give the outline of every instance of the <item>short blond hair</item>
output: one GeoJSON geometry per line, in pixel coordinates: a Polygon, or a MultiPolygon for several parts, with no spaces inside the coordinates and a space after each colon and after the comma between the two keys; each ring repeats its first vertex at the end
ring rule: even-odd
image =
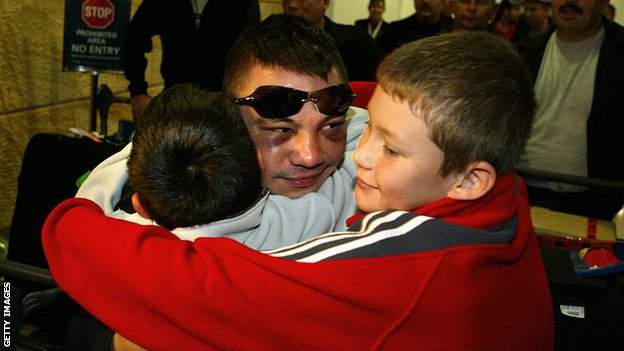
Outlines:
{"type": "Polygon", "coordinates": [[[535,108],[534,92],[528,71],[523,61],[508,42],[486,33],[464,31],[427,38],[404,45],[385,58],[378,69],[379,84],[389,94],[399,101],[408,103],[415,114],[422,116],[429,129],[429,137],[444,153],[444,160],[440,170],[442,176],[463,172],[472,161],[488,161],[500,176],[512,169],[522,153],[530,132],[535,108]]]}

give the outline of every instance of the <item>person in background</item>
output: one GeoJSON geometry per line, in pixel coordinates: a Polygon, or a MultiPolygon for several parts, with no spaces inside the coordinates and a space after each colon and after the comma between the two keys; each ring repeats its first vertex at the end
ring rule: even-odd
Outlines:
{"type": "Polygon", "coordinates": [[[365,31],[372,37],[376,39],[381,36],[388,24],[383,18],[383,14],[385,10],[385,0],[370,0],[368,5],[369,17],[365,19],[355,20],[355,26],[365,31]]]}
{"type": "Polygon", "coordinates": [[[442,15],[451,18],[452,16],[452,6],[453,1],[451,0],[445,0],[443,5],[442,8],[442,15]]]}
{"type": "Polygon", "coordinates": [[[452,27],[452,22],[451,18],[444,15],[443,10],[447,4],[446,0],[414,0],[414,5],[416,13],[404,19],[390,23],[387,30],[379,39],[380,44],[386,53],[390,53],[395,49],[406,43],[442,33],[446,33],[450,31],[452,27]]]}
{"type": "Polygon", "coordinates": [[[604,15],[608,20],[613,22],[615,18],[616,10],[614,5],[610,3],[608,3],[605,7],[604,11],[604,15]]]}
{"type": "Polygon", "coordinates": [[[530,35],[534,35],[544,33],[550,31],[553,25],[550,15],[551,0],[525,0],[525,9],[523,17],[523,25],[519,27],[514,37],[514,41],[519,41],[530,35]]]}
{"type": "Polygon", "coordinates": [[[331,0],[282,0],[282,5],[284,13],[303,18],[306,22],[323,30],[329,34],[335,41],[347,71],[348,81],[374,81],[376,69],[383,57],[383,52],[375,40],[364,31],[352,25],[338,24],[330,20],[325,14],[331,0]]]}
{"type": "Polygon", "coordinates": [[[153,50],[152,37],[159,36],[162,48],[162,60],[160,69],[165,89],[179,83],[197,83],[212,91],[221,91],[226,57],[231,47],[239,35],[246,27],[259,22],[259,3],[255,0],[230,1],[226,0],[179,0],[175,1],[143,0],[130,21],[124,46],[125,54],[122,60],[125,78],[130,82],[128,87],[130,94],[133,119],[137,120],[147,106],[151,98],[147,92],[148,83],[145,76],[147,61],[145,54],[153,50]]]}
{"type": "MultiPolygon", "coordinates": [[[[534,80],[538,107],[531,134],[526,147],[526,155],[521,165],[533,169],[569,175],[619,181],[624,181],[624,148],[620,137],[624,134],[624,79],[624,28],[618,24],[604,20],[603,9],[609,0],[585,0],[573,2],[565,0],[552,0],[552,14],[555,30],[540,35],[528,37],[517,45],[528,63],[534,80]]],[[[529,188],[529,196],[533,204],[575,214],[610,220],[624,202],[624,198],[616,192],[567,186],[559,183],[532,181],[529,188]]]]}
{"type": "Polygon", "coordinates": [[[453,27],[452,31],[469,30],[487,31],[495,17],[496,12],[494,0],[455,0],[451,2],[452,8],[453,27]]]}
{"type": "Polygon", "coordinates": [[[512,41],[518,30],[519,25],[521,21],[524,9],[523,4],[524,0],[503,0],[499,5],[498,11],[494,22],[494,26],[492,32],[503,37],[510,41],[512,41]]]}

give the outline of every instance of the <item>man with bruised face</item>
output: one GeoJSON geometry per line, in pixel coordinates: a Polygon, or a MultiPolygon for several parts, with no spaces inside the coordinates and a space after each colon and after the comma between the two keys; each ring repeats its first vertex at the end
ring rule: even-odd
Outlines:
{"type": "MultiPolygon", "coordinates": [[[[339,55],[329,48],[318,52],[317,61],[299,54],[299,50],[285,50],[275,45],[268,47],[257,38],[249,39],[249,35],[238,43],[231,53],[224,81],[227,94],[238,99],[242,114],[257,149],[264,185],[274,193],[296,199],[307,193],[318,191],[325,181],[337,168],[343,159],[347,126],[345,115],[331,111],[322,111],[323,107],[335,104],[333,95],[337,90],[330,88],[346,84],[346,73],[339,55]],[[295,92],[318,92],[321,102],[315,104],[313,100],[302,103],[290,101],[288,95],[295,92]],[[276,110],[291,109],[285,116],[276,116],[276,110]],[[246,103],[242,98],[249,98],[246,103]],[[327,103],[321,99],[328,99],[327,103]]],[[[293,47],[305,47],[310,39],[289,33],[278,33],[274,41],[285,40],[293,47]]],[[[331,45],[332,39],[328,38],[326,43],[316,42],[318,48],[331,45]]],[[[323,38],[328,36],[323,31],[309,28],[323,38]]]]}
{"type": "MultiPolygon", "coordinates": [[[[201,226],[202,236],[228,237],[255,249],[270,249],[299,242],[326,232],[343,230],[347,227],[345,220],[356,212],[353,194],[355,169],[351,156],[358,138],[368,121],[367,111],[350,106],[354,96],[346,81],[345,68],[333,40],[322,30],[295,16],[275,15],[252,27],[242,34],[230,53],[224,78],[224,93],[240,106],[241,114],[256,147],[263,185],[270,192],[261,196],[251,208],[229,218],[201,226]]],[[[96,167],[76,195],[96,202],[106,215],[113,216],[119,211],[116,206],[127,178],[126,163],[132,144],[96,167]]],[[[66,246],[80,245],[80,256],[91,257],[102,249],[96,241],[91,245],[67,241],[66,246]]],[[[135,224],[117,221],[102,229],[109,233],[125,233],[135,224]]],[[[128,252],[134,261],[151,257],[151,249],[128,252]]],[[[179,228],[179,230],[197,232],[197,227],[179,228]]],[[[116,334],[115,342],[125,340],[116,334]]]]}
{"type": "MultiPolygon", "coordinates": [[[[270,196],[263,197],[240,218],[234,217],[214,230],[214,236],[227,236],[256,249],[268,249],[294,243],[325,232],[346,229],[345,220],[356,211],[353,195],[354,167],[351,157],[357,139],[368,120],[367,111],[350,106],[354,96],[346,81],[345,69],[335,44],[326,32],[294,16],[276,15],[247,30],[235,44],[228,58],[224,80],[224,93],[238,105],[256,149],[264,187],[270,192],[270,196]]],[[[131,144],[96,168],[78,192],[77,196],[95,201],[108,216],[113,213],[127,177],[126,162],[131,144]]]]}

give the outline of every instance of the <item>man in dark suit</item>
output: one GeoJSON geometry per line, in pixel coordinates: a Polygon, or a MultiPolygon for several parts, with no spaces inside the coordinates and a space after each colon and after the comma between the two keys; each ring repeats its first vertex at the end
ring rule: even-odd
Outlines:
{"type": "Polygon", "coordinates": [[[386,28],[388,23],[384,21],[382,16],[385,10],[385,0],[370,0],[368,5],[369,17],[366,19],[355,20],[355,26],[360,28],[368,33],[372,37],[376,39],[380,37],[386,28]]]}
{"type": "Polygon", "coordinates": [[[380,45],[385,52],[389,53],[403,44],[438,34],[450,32],[452,25],[452,19],[443,14],[443,10],[446,5],[446,0],[414,0],[414,4],[416,13],[406,18],[390,23],[386,31],[379,38],[380,45]]]}
{"type": "Polygon", "coordinates": [[[147,64],[146,53],[153,51],[152,37],[159,36],[162,48],[162,60],[160,69],[165,89],[179,83],[197,83],[212,91],[221,91],[226,57],[231,47],[242,31],[249,26],[258,23],[260,19],[259,4],[254,0],[233,1],[223,0],[191,0],[177,1],[143,0],[134,14],[129,24],[125,45],[125,54],[123,58],[124,74],[129,83],[129,88],[133,118],[138,118],[146,108],[151,98],[147,91],[148,83],[145,76],[147,64]]]}
{"type": "Polygon", "coordinates": [[[375,40],[358,28],[352,25],[339,24],[332,21],[324,14],[329,6],[331,0],[282,0],[282,4],[284,13],[300,17],[310,24],[323,30],[329,34],[335,41],[347,71],[349,81],[372,81],[376,80],[376,70],[383,57],[383,52],[375,40]]]}

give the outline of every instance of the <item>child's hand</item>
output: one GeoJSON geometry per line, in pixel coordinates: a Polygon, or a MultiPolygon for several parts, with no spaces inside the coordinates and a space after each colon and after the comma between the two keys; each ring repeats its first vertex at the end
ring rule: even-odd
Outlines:
{"type": "Polygon", "coordinates": [[[113,349],[116,351],[147,351],[147,350],[139,346],[117,333],[115,333],[113,339],[113,349]]]}

